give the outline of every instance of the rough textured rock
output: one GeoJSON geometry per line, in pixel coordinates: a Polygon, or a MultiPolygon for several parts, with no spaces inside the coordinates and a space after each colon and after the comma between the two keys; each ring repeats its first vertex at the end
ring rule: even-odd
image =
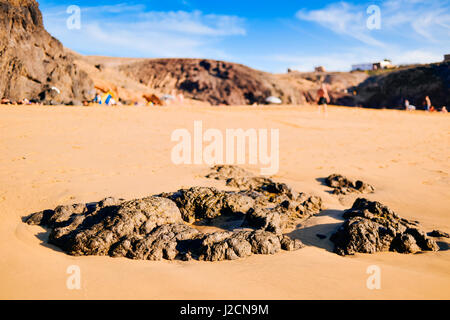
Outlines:
{"type": "Polygon", "coordinates": [[[281,247],[283,250],[290,251],[294,251],[302,248],[305,247],[303,243],[300,240],[296,239],[291,239],[290,237],[286,236],[281,236],[280,243],[281,243],[281,247]]]}
{"type": "Polygon", "coordinates": [[[189,222],[193,222],[199,219],[213,219],[223,214],[246,214],[254,205],[254,200],[250,197],[242,194],[231,192],[220,191],[214,188],[198,187],[194,187],[190,189],[180,190],[174,193],[164,194],[160,196],[166,197],[175,202],[180,209],[184,221],[189,222]]]}
{"type": "Polygon", "coordinates": [[[314,196],[310,196],[302,193],[295,197],[290,198],[283,194],[262,195],[254,194],[256,203],[255,207],[247,213],[246,218],[247,225],[276,233],[281,233],[283,230],[293,228],[298,222],[318,213],[322,210],[322,202],[321,198],[314,196]]]}
{"type": "Polygon", "coordinates": [[[287,185],[283,183],[276,182],[271,179],[264,177],[255,176],[251,173],[238,167],[220,165],[212,168],[210,173],[205,177],[226,181],[226,184],[231,187],[239,188],[241,192],[235,193],[238,197],[249,197],[253,199],[254,205],[246,213],[246,225],[279,234],[285,229],[293,227],[300,219],[304,219],[318,213],[323,209],[321,197],[311,196],[303,193],[297,194],[287,185]]]}
{"type": "Polygon", "coordinates": [[[253,175],[252,173],[246,170],[236,166],[228,165],[217,165],[212,168],[210,173],[206,176],[207,178],[225,181],[227,186],[237,188],[243,190],[251,190],[256,189],[265,183],[269,183],[272,181],[265,177],[261,177],[253,175]]]}
{"type": "MultiPolygon", "coordinates": [[[[282,245],[278,236],[272,233],[259,230],[250,232],[249,231],[233,232],[218,232],[207,236],[203,239],[202,246],[202,252],[199,259],[207,261],[234,260],[240,258],[249,256],[252,254],[274,254],[278,252],[282,249],[282,245]]],[[[292,247],[292,250],[301,249],[300,244],[296,248],[292,247]]],[[[284,246],[285,250],[291,249],[289,246],[284,246]]]]}
{"type": "Polygon", "coordinates": [[[69,104],[80,103],[84,100],[92,99],[95,93],[92,82],[87,75],[75,66],[71,57],[67,56],[61,43],[50,35],[44,28],[41,13],[36,0],[20,0],[10,1],[0,0],[0,99],[5,98],[16,101],[24,99],[39,101],[49,104],[69,104]]]}
{"type": "Polygon", "coordinates": [[[326,185],[334,189],[333,193],[337,195],[342,194],[344,195],[350,193],[365,193],[363,194],[372,193],[376,190],[374,187],[362,181],[358,180],[355,182],[339,174],[333,174],[325,179],[326,185]]]}
{"type": "Polygon", "coordinates": [[[447,233],[439,230],[433,230],[432,232],[428,233],[428,236],[432,237],[441,238],[450,238],[450,234],[447,233]]]}
{"type": "Polygon", "coordinates": [[[301,194],[295,195],[287,185],[276,183],[270,180],[252,190],[230,191],[220,191],[214,188],[196,187],[130,201],[120,199],[108,198],[97,203],[62,206],[36,213],[26,219],[26,223],[46,226],[51,229],[49,242],[58,246],[71,255],[105,255],[145,260],[178,259],[186,261],[193,259],[209,261],[232,260],[246,257],[252,254],[275,254],[281,250],[292,251],[300,249],[303,245],[300,240],[290,238],[283,234],[283,230],[289,220],[305,217],[320,211],[322,199],[301,194]],[[204,233],[187,223],[211,222],[222,216],[226,216],[239,220],[242,226],[231,231],[220,231],[212,233],[204,233]]]}
{"type": "MultiPolygon", "coordinates": [[[[158,227],[166,224],[182,222],[180,211],[172,201],[158,197],[150,197],[142,199],[124,202],[112,201],[103,201],[91,207],[85,206],[83,210],[81,205],[58,207],[54,210],[47,223],[41,223],[52,228],[49,238],[49,242],[60,247],[65,251],[73,255],[109,255],[112,248],[124,239],[132,237],[145,236],[158,227]],[[62,214],[60,208],[64,208],[62,214]]],[[[27,222],[34,221],[33,217],[27,222]]]]}
{"type": "Polygon", "coordinates": [[[335,252],[341,255],[350,255],[356,253],[372,253],[386,251],[393,251],[401,253],[414,253],[420,251],[437,251],[439,249],[435,241],[428,238],[424,232],[420,230],[417,222],[410,221],[401,218],[394,212],[387,207],[378,202],[373,202],[359,197],[355,202],[352,207],[344,213],[345,222],[331,238],[335,245],[335,252]]]}
{"type": "Polygon", "coordinates": [[[157,227],[147,234],[129,236],[122,239],[113,248],[109,255],[116,257],[125,257],[133,259],[146,260],[151,260],[155,261],[164,259],[169,260],[173,260],[177,258],[184,260],[189,260],[189,257],[192,256],[191,250],[199,250],[198,246],[202,234],[194,228],[183,223],[178,223],[174,224],[164,224],[157,227]]]}

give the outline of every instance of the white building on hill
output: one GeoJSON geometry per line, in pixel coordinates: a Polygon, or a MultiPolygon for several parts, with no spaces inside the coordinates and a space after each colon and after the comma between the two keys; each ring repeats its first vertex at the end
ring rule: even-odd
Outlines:
{"type": "Polygon", "coordinates": [[[390,60],[386,59],[385,60],[377,62],[372,63],[368,63],[358,64],[352,65],[352,71],[366,71],[373,70],[386,69],[393,68],[395,67],[390,60]]]}

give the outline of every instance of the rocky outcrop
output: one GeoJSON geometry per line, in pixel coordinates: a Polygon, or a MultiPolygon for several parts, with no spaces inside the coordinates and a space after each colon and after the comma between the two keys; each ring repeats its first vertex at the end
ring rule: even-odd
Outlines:
{"type": "Polygon", "coordinates": [[[273,182],[269,178],[257,176],[239,167],[230,165],[218,165],[213,167],[210,173],[206,175],[207,178],[212,179],[223,181],[225,182],[227,186],[241,189],[242,190],[253,190],[258,188],[265,184],[273,182]]]}
{"type": "Polygon", "coordinates": [[[402,253],[415,253],[421,251],[437,251],[439,248],[434,240],[428,238],[424,231],[419,229],[419,224],[415,221],[409,221],[400,217],[394,212],[387,207],[378,202],[373,202],[359,197],[355,202],[352,207],[344,213],[345,222],[331,238],[335,245],[335,252],[341,255],[349,255],[357,253],[372,253],[386,251],[392,251],[402,253]]]}
{"type": "Polygon", "coordinates": [[[136,200],[126,201],[109,198],[94,204],[79,204],[59,207],[34,214],[26,220],[28,224],[42,225],[51,228],[49,243],[56,245],[71,255],[97,255],[146,260],[177,259],[186,260],[195,259],[209,261],[232,260],[249,256],[253,254],[274,254],[282,250],[292,251],[302,248],[303,244],[298,240],[293,240],[286,236],[261,230],[232,232],[228,231],[206,234],[185,223],[182,215],[175,202],[163,197],[155,196],[136,200]]]}
{"type": "Polygon", "coordinates": [[[333,194],[338,195],[345,195],[351,193],[363,193],[361,194],[373,193],[376,189],[372,186],[359,180],[355,181],[355,182],[339,174],[332,174],[325,179],[325,182],[328,187],[333,188],[333,194]]]}
{"type": "Polygon", "coordinates": [[[254,204],[245,216],[245,223],[250,226],[277,233],[279,233],[283,230],[289,229],[296,225],[298,221],[319,213],[323,208],[322,199],[319,197],[295,192],[287,184],[276,182],[269,178],[265,177],[256,176],[251,173],[236,166],[219,165],[214,167],[206,177],[225,181],[227,186],[240,189],[239,195],[253,199],[254,204]]]}
{"type": "Polygon", "coordinates": [[[180,209],[184,221],[191,223],[201,219],[213,219],[225,214],[231,215],[246,214],[254,205],[254,200],[250,197],[240,193],[220,191],[214,188],[198,187],[192,187],[194,188],[180,190],[174,193],[164,194],[159,196],[166,197],[175,202],[180,209]]]}
{"type": "Polygon", "coordinates": [[[26,219],[26,223],[45,226],[51,229],[49,243],[56,245],[71,255],[97,255],[148,260],[175,259],[186,260],[195,259],[209,261],[231,260],[246,257],[252,254],[274,254],[282,250],[291,251],[301,249],[303,245],[300,240],[291,238],[283,234],[290,221],[295,221],[317,213],[322,209],[321,199],[303,194],[296,195],[286,185],[275,183],[269,179],[265,184],[250,190],[232,191],[221,191],[214,188],[196,187],[130,201],[120,199],[108,198],[96,203],[59,206],[53,210],[47,210],[33,214],[26,219]],[[241,222],[240,226],[232,230],[225,230],[212,233],[204,233],[194,226],[201,222],[208,224],[222,216],[226,216],[241,222]]]}
{"type": "Polygon", "coordinates": [[[428,233],[428,236],[438,238],[450,238],[450,234],[447,233],[439,230],[433,230],[432,232],[428,233]]]}
{"type": "Polygon", "coordinates": [[[129,77],[140,82],[153,90],[170,93],[174,90],[183,93],[185,97],[208,102],[213,105],[232,105],[265,104],[265,100],[270,96],[279,97],[285,104],[301,104],[307,101],[306,93],[293,81],[286,81],[271,74],[255,70],[240,64],[221,61],[200,59],[149,59],[120,66],[119,70],[129,77]]]}
{"type": "Polygon", "coordinates": [[[386,72],[369,78],[357,86],[356,90],[357,94],[354,104],[374,108],[393,108],[404,109],[404,99],[409,100],[410,104],[414,105],[420,109],[425,109],[423,103],[426,96],[429,96],[434,106],[438,108],[450,105],[450,62],[441,63],[409,67],[390,72],[386,72]]]}
{"type": "Polygon", "coordinates": [[[50,35],[44,28],[41,14],[36,0],[20,0],[10,1],[0,0],[0,99],[4,98],[16,101],[24,99],[43,102],[47,104],[80,104],[84,100],[92,99],[95,93],[92,82],[87,75],[75,66],[71,57],[66,54],[61,43],[50,35]]]}

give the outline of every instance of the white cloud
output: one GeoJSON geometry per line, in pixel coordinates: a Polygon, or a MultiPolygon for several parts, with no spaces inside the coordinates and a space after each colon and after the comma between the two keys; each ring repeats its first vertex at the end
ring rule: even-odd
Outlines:
{"type": "Polygon", "coordinates": [[[154,57],[214,57],[223,59],[229,57],[220,48],[220,42],[224,37],[235,36],[246,36],[245,20],[236,16],[204,14],[200,11],[173,11],[167,12],[145,11],[145,6],[137,5],[118,4],[116,5],[81,8],[81,30],[67,30],[66,25],[66,20],[69,16],[63,7],[54,7],[43,12],[44,20],[47,30],[69,48],[89,54],[106,54],[113,52],[118,55],[154,57]]]}
{"type": "Polygon", "coordinates": [[[402,0],[390,0],[385,3],[383,8],[384,25],[388,31],[398,29],[403,30],[408,29],[413,32],[404,33],[405,36],[415,36],[420,39],[432,42],[450,41],[450,2],[446,1],[442,1],[430,0],[426,1],[402,0]]]}
{"type": "Polygon", "coordinates": [[[141,4],[135,4],[131,5],[126,3],[118,3],[120,4],[110,5],[92,6],[88,7],[84,7],[82,8],[83,12],[93,12],[98,14],[109,13],[119,13],[121,14],[129,12],[138,12],[144,10],[145,10],[145,6],[141,4]]]}
{"type": "Polygon", "coordinates": [[[402,52],[392,55],[393,59],[398,64],[415,64],[417,63],[422,64],[435,62],[439,62],[443,60],[443,55],[439,52],[434,52],[430,50],[424,49],[417,49],[415,50],[411,50],[402,52]]]}
{"type": "Polygon", "coordinates": [[[139,25],[153,30],[166,31],[195,35],[216,36],[246,35],[246,31],[243,25],[243,19],[234,16],[218,15],[205,15],[199,11],[188,12],[182,11],[178,11],[176,12],[149,12],[140,15],[140,21],[139,25]]]}
{"type": "Polygon", "coordinates": [[[293,56],[279,55],[272,57],[277,61],[288,64],[293,68],[302,71],[312,71],[315,66],[322,65],[331,70],[349,70],[352,64],[377,61],[387,58],[391,59],[395,64],[429,63],[442,61],[444,53],[450,52],[450,1],[428,0],[389,0],[382,2],[377,2],[381,10],[381,29],[372,31],[366,27],[366,20],[369,16],[366,12],[367,7],[372,3],[357,5],[341,2],[335,3],[318,10],[298,10],[296,17],[301,20],[315,23],[349,40],[356,39],[353,43],[348,41],[343,45],[330,46],[330,51],[323,54],[310,54],[293,56]]]}
{"type": "Polygon", "coordinates": [[[304,10],[298,11],[296,15],[298,19],[317,23],[322,26],[338,34],[348,36],[356,39],[366,44],[376,46],[384,46],[384,44],[370,35],[370,31],[366,25],[367,16],[365,14],[365,10],[362,6],[357,6],[344,2],[332,4],[323,9],[310,11],[304,10]]]}
{"type": "Polygon", "coordinates": [[[387,45],[387,38],[393,33],[404,38],[413,36],[422,40],[434,42],[439,42],[450,41],[450,1],[430,0],[425,1],[419,0],[389,0],[380,3],[382,25],[381,30],[377,30],[377,37],[375,37],[373,32],[366,27],[366,23],[369,16],[366,12],[367,7],[372,3],[367,3],[364,5],[355,5],[344,2],[340,2],[329,5],[322,9],[309,11],[305,10],[298,11],[296,15],[298,19],[316,23],[338,34],[356,39],[366,44],[376,46],[383,46],[387,45]]]}
{"type": "Polygon", "coordinates": [[[355,61],[357,58],[357,54],[349,52],[343,53],[329,53],[325,54],[305,55],[289,55],[279,54],[268,57],[268,59],[273,61],[280,62],[286,65],[290,68],[294,70],[305,72],[313,71],[316,66],[324,66],[328,71],[346,70],[350,70],[349,61],[355,61]]]}

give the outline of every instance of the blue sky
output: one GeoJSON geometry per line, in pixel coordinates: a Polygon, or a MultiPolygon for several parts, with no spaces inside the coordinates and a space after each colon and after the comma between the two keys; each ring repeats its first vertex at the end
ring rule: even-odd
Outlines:
{"type": "Polygon", "coordinates": [[[94,1],[77,0],[66,1],[38,0],[47,30],[67,47],[83,54],[134,57],[185,57],[208,58],[242,63],[257,69],[272,72],[285,72],[287,68],[308,71],[321,64],[329,70],[349,71],[351,64],[368,62],[389,58],[398,64],[435,62],[443,60],[443,54],[450,53],[450,0],[403,0],[363,1],[237,0],[215,1],[185,0],[117,1],[94,1]],[[66,10],[72,4],[81,8],[81,29],[68,29],[66,22],[70,15],[66,10]],[[368,29],[367,22],[371,15],[367,10],[370,5],[377,5],[380,10],[381,24],[379,29],[368,29]]]}

